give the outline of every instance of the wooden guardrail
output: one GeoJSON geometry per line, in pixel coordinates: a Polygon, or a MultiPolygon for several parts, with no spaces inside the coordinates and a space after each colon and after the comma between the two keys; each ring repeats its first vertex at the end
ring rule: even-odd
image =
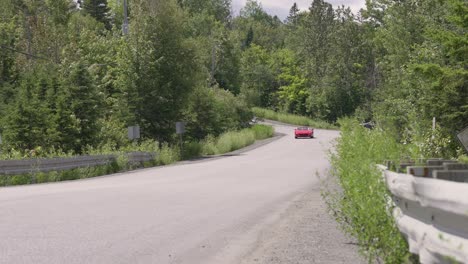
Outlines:
{"type": "MultiPolygon", "coordinates": [[[[110,164],[116,161],[119,155],[93,155],[91,156],[79,156],[63,158],[57,158],[43,159],[39,158],[35,159],[13,160],[6,160],[0,161],[0,175],[15,175],[33,172],[61,171],[85,167],[91,167],[110,164]]],[[[145,152],[132,152],[130,153],[125,153],[123,157],[127,159],[129,163],[141,163],[154,160],[156,154],[145,152]]]]}
{"type": "Polygon", "coordinates": [[[425,166],[412,166],[412,164],[405,164],[401,167],[408,173],[400,173],[391,171],[385,166],[380,165],[388,188],[392,194],[392,198],[394,206],[393,212],[398,228],[406,238],[411,252],[418,255],[421,263],[468,263],[468,164],[456,164],[452,161],[436,160],[429,160],[425,166]]]}

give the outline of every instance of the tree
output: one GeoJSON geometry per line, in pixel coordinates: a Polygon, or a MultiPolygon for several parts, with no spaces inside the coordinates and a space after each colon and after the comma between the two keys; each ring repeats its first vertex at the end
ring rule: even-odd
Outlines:
{"type": "Polygon", "coordinates": [[[296,26],[298,22],[299,11],[300,11],[298,7],[296,1],[290,9],[288,17],[286,19],[286,23],[292,25],[292,26],[296,26]]]}
{"type": "Polygon", "coordinates": [[[133,13],[136,17],[133,21],[132,49],[136,51],[132,55],[132,65],[133,69],[127,77],[133,84],[128,87],[133,90],[127,90],[129,97],[129,107],[135,111],[135,117],[141,124],[144,135],[157,139],[162,142],[172,140],[175,122],[181,120],[189,97],[194,88],[203,81],[204,76],[200,72],[201,67],[194,51],[193,43],[186,40],[187,30],[184,26],[186,21],[180,8],[175,1],[156,2],[157,8],[143,3],[133,2],[140,5],[140,9],[135,8],[133,13]]]}
{"type": "Polygon", "coordinates": [[[48,95],[54,87],[53,71],[49,71],[43,67],[38,66],[31,71],[23,74],[18,91],[14,98],[14,102],[9,105],[9,114],[5,119],[4,135],[7,144],[21,151],[32,150],[38,147],[49,148],[55,145],[58,139],[57,129],[57,125],[53,116],[53,111],[47,101],[48,95]]]}
{"type": "Polygon", "coordinates": [[[278,99],[277,105],[280,110],[301,115],[306,115],[306,101],[309,95],[307,87],[307,81],[304,77],[300,65],[300,61],[296,58],[296,54],[291,50],[287,49],[283,49],[275,52],[272,56],[272,67],[276,77],[276,81],[278,88],[276,95],[278,99]]]}
{"type": "Polygon", "coordinates": [[[231,0],[178,0],[179,5],[188,10],[192,15],[199,14],[205,14],[213,17],[217,20],[225,24],[229,23],[231,19],[231,0]]]}
{"type": "Polygon", "coordinates": [[[249,49],[245,50],[241,62],[241,74],[243,82],[241,89],[242,94],[246,97],[249,104],[255,106],[260,106],[265,107],[270,106],[270,96],[273,95],[268,92],[272,89],[274,82],[274,77],[270,67],[270,57],[267,50],[259,46],[253,44],[249,49]]]}
{"type": "Polygon", "coordinates": [[[282,47],[284,43],[285,32],[282,26],[283,25],[279,18],[270,16],[267,12],[264,11],[261,4],[255,0],[249,0],[240,12],[240,16],[234,20],[234,26],[239,32],[243,39],[243,47],[247,47],[249,43],[253,43],[271,50],[282,47]]]}
{"type": "Polygon", "coordinates": [[[254,32],[252,26],[250,26],[244,41],[242,47],[244,48],[242,49],[249,48],[253,41],[254,37],[254,32]]]}
{"type": "Polygon", "coordinates": [[[304,51],[303,55],[308,59],[307,66],[307,70],[308,78],[318,85],[327,71],[327,60],[331,51],[330,43],[332,43],[330,38],[335,24],[334,19],[334,13],[331,4],[327,3],[322,0],[314,0],[311,5],[309,14],[305,21],[304,38],[304,42],[302,46],[304,51]]]}
{"type": "Polygon", "coordinates": [[[106,29],[111,30],[112,26],[110,22],[109,15],[110,9],[108,5],[107,0],[81,0],[81,4],[83,11],[93,17],[98,21],[104,24],[106,28],[106,29]]]}
{"type": "Polygon", "coordinates": [[[62,87],[58,95],[56,108],[58,119],[58,125],[60,133],[60,137],[61,147],[67,151],[73,151],[76,153],[81,153],[89,146],[96,146],[99,132],[98,121],[102,114],[99,110],[102,106],[102,98],[98,93],[87,68],[83,63],[79,62],[74,64],[64,73],[65,79],[63,80],[62,87]]]}

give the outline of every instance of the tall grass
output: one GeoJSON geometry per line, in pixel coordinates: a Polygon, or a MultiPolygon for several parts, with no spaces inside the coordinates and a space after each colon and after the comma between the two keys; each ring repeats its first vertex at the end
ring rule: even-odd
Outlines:
{"type": "Polygon", "coordinates": [[[256,140],[260,140],[268,138],[274,136],[274,131],[273,127],[269,126],[261,125],[255,125],[250,128],[244,129],[239,131],[229,132],[222,134],[217,140],[212,137],[207,137],[202,143],[202,149],[200,154],[203,156],[209,155],[213,155],[222,154],[237,150],[250,145],[254,143],[256,140]]]}
{"type": "Polygon", "coordinates": [[[255,138],[256,140],[260,140],[272,137],[274,134],[274,128],[270,126],[260,125],[255,125],[251,128],[255,134],[255,138]]]}
{"type": "Polygon", "coordinates": [[[147,140],[118,150],[112,146],[108,146],[101,149],[89,149],[88,153],[92,155],[103,154],[112,154],[117,156],[113,163],[106,165],[62,171],[40,172],[31,168],[31,172],[19,175],[0,175],[0,186],[20,185],[71,180],[89,178],[134,169],[140,167],[148,167],[172,164],[180,160],[212,155],[222,154],[243,148],[254,143],[257,140],[265,139],[274,135],[274,130],[272,126],[259,125],[255,125],[250,128],[225,133],[216,138],[210,135],[204,140],[200,142],[188,142],[184,144],[181,149],[179,145],[175,145],[163,144],[159,147],[159,143],[151,140],[147,140]],[[130,164],[125,152],[140,151],[157,153],[155,159],[144,164],[130,164]]]}
{"type": "Polygon", "coordinates": [[[303,126],[308,126],[316,128],[329,129],[337,129],[338,127],[325,121],[317,120],[313,120],[307,117],[292,114],[276,112],[268,109],[258,108],[253,108],[252,110],[254,114],[258,117],[268,119],[285,123],[294,125],[303,126]]]}
{"type": "Polygon", "coordinates": [[[361,127],[357,121],[349,120],[342,120],[341,125],[341,137],[338,141],[336,152],[331,156],[334,172],[339,180],[342,191],[327,193],[326,198],[332,211],[336,218],[342,225],[347,232],[358,239],[363,252],[368,256],[370,261],[381,258],[386,263],[404,263],[410,260],[407,243],[398,230],[388,206],[389,193],[383,180],[381,172],[376,168],[376,164],[382,163],[386,160],[399,160],[406,157],[408,153],[407,146],[400,144],[388,133],[378,129],[371,130],[361,127]]]}

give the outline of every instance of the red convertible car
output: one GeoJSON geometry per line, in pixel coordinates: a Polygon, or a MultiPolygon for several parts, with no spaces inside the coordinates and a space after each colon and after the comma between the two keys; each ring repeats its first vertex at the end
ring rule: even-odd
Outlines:
{"type": "Polygon", "coordinates": [[[295,132],[295,137],[296,139],[300,137],[314,138],[314,130],[313,128],[305,127],[298,127],[297,129],[296,127],[294,134],[295,132]]]}

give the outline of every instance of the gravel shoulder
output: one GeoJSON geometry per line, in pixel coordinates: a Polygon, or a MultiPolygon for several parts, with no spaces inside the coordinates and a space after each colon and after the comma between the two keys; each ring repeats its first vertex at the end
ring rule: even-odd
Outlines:
{"type": "Polygon", "coordinates": [[[345,235],[332,217],[328,214],[326,205],[321,196],[319,188],[313,187],[296,198],[286,210],[282,213],[278,220],[261,232],[253,249],[243,257],[242,264],[277,264],[292,263],[299,264],[322,263],[363,263],[367,263],[362,256],[358,255],[358,247],[353,239],[345,235]]]}

